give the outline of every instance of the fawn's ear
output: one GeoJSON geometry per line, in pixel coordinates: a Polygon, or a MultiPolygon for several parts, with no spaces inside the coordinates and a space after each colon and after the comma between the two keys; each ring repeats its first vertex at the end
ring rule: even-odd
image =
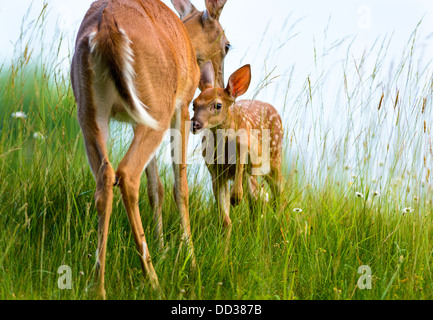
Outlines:
{"type": "Polygon", "coordinates": [[[179,14],[181,19],[182,19],[189,14],[197,10],[194,6],[190,1],[191,0],[171,0],[172,3],[174,7],[179,14]]]}
{"type": "Polygon", "coordinates": [[[214,88],[215,84],[215,74],[212,62],[210,60],[205,63],[201,70],[201,76],[199,86],[200,90],[202,91],[208,88],[214,88]]]}
{"type": "Polygon", "coordinates": [[[205,0],[205,3],[207,11],[207,15],[212,19],[216,19],[218,20],[220,16],[224,6],[225,5],[227,0],[205,0]]]}
{"type": "Polygon", "coordinates": [[[236,71],[230,76],[226,90],[233,98],[236,98],[242,95],[248,90],[251,80],[251,67],[249,64],[242,67],[236,71]]]}

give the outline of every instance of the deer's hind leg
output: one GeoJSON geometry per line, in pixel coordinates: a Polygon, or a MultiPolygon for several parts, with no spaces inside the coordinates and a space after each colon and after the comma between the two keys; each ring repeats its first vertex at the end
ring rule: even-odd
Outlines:
{"type": "MultiPolygon", "coordinates": [[[[95,288],[97,297],[105,299],[106,296],[104,287],[105,277],[105,261],[110,217],[112,212],[113,186],[115,182],[115,172],[109,160],[106,145],[109,134],[109,123],[111,110],[115,96],[111,83],[97,77],[91,72],[89,72],[90,66],[87,56],[83,54],[80,68],[71,68],[76,71],[72,73],[72,84],[77,103],[78,115],[78,119],[83,135],[87,158],[96,182],[96,190],[94,195],[98,217],[98,243],[96,255],[97,262],[96,263],[95,278],[97,285],[95,288]]],[[[72,62],[75,66],[76,61],[72,62]]]]}
{"type": "Polygon", "coordinates": [[[137,125],[134,131],[134,137],[130,147],[127,153],[119,165],[117,172],[119,186],[121,193],[124,206],[126,210],[137,250],[140,256],[140,260],[144,274],[148,275],[152,286],[154,290],[159,290],[159,284],[157,276],[152,263],[143,227],[139,210],[139,195],[140,179],[145,167],[152,159],[163,139],[164,130],[155,130],[142,125],[137,125]]]}
{"type": "Polygon", "coordinates": [[[148,187],[148,195],[151,206],[153,210],[156,235],[159,243],[159,249],[162,250],[164,246],[163,229],[162,208],[164,197],[164,188],[161,182],[158,172],[157,160],[154,156],[146,168],[146,172],[148,187]]]}
{"type": "Polygon", "coordinates": [[[106,250],[109,226],[109,222],[112,210],[113,192],[113,186],[115,182],[115,172],[109,161],[106,147],[106,143],[108,136],[109,116],[96,118],[96,106],[91,99],[86,99],[83,104],[78,106],[79,114],[79,122],[82,129],[87,156],[91,169],[96,181],[95,202],[98,215],[98,243],[96,255],[96,269],[95,278],[97,285],[96,290],[96,294],[98,298],[106,299],[106,295],[104,286],[105,280],[105,272],[106,250]]]}

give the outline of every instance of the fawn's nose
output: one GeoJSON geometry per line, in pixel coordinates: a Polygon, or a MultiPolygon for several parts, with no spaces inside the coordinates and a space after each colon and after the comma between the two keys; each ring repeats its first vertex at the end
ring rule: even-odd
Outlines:
{"type": "Polygon", "coordinates": [[[198,121],[193,119],[192,122],[192,131],[194,134],[198,131],[202,129],[203,125],[198,121]]]}

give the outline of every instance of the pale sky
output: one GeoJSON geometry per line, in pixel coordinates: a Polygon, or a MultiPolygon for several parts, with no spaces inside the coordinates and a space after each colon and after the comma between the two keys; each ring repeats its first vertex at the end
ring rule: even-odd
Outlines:
{"type": "MultiPolygon", "coordinates": [[[[324,32],[330,20],[326,38],[328,46],[346,36],[358,36],[352,48],[354,55],[362,54],[363,50],[371,45],[377,37],[395,32],[391,53],[399,55],[403,46],[419,21],[423,18],[422,30],[426,35],[433,32],[433,0],[308,0],[301,1],[279,0],[228,0],[221,17],[221,22],[234,49],[226,59],[226,78],[243,64],[250,63],[253,68],[253,84],[257,84],[264,73],[264,65],[268,71],[276,68],[274,75],[284,75],[295,65],[295,74],[304,77],[313,63],[314,53],[313,45],[322,48],[325,37],[324,32]],[[262,38],[266,29],[266,36],[262,38]]],[[[36,17],[43,3],[43,0],[22,0],[14,1],[0,0],[0,29],[2,33],[0,40],[0,62],[7,60],[12,55],[14,43],[19,37],[22,18],[32,3],[31,16],[36,17]]],[[[69,35],[71,44],[82,18],[93,0],[46,0],[50,10],[48,21],[52,31],[56,24],[60,30],[69,35]]],[[[193,4],[200,9],[204,9],[204,0],[192,0],[193,4]]],[[[426,42],[426,50],[432,50],[432,45],[426,42]]],[[[164,0],[163,2],[172,7],[170,0],[164,0]]],[[[50,38],[49,31],[46,38],[50,38]]]]}
{"type": "MultiPolygon", "coordinates": [[[[308,0],[301,1],[279,0],[228,0],[221,17],[221,22],[234,49],[226,59],[226,78],[243,64],[250,63],[253,69],[253,85],[258,83],[265,73],[265,65],[267,72],[275,68],[274,75],[284,75],[295,65],[295,74],[304,78],[313,62],[314,54],[313,44],[319,48],[323,47],[326,29],[326,42],[328,46],[346,36],[358,36],[352,48],[354,56],[362,54],[363,50],[371,45],[377,37],[395,33],[391,53],[398,55],[419,21],[423,19],[422,30],[426,35],[433,32],[433,0],[308,0]],[[266,29],[266,37],[262,37],[266,29]]],[[[32,3],[31,16],[36,17],[44,1],[40,0],[22,0],[14,1],[0,0],[0,29],[2,33],[0,40],[0,61],[6,61],[12,55],[14,43],[19,37],[22,18],[32,3]]],[[[53,31],[56,24],[60,30],[69,35],[71,45],[83,16],[93,0],[46,0],[49,6],[48,24],[53,31]]],[[[192,0],[198,9],[204,9],[204,0],[192,0]]],[[[426,42],[426,49],[432,54],[432,45],[426,42]]],[[[170,0],[164,0],[163,2],[172,7],[170,0]]],[[[46,38],[50,38],[49,31],[46,38]]]]}

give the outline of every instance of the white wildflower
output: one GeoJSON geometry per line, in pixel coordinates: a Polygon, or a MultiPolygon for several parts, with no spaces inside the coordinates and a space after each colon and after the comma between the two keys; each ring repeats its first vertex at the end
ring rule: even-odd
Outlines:
{"type": "Polygon", "coordinates": [[[36,132],[33,134],[33,138],[39,140],[44,140],[47,138],[40,132],[36,132]]]}
{"type": "Polygon", "coordinates": [[[364,195],[362,193],[358,192],[356,192],[355,195],[359,198],[364,198],[364,195]]]}
{"type": "Polygon", "coordinates": [[[410,208],[412,207],[408,207],[403,209],[403,214],[408,213],[414,212],[414,209],[410,208]]]}
{"type": "Polygon", "coordinates": [[[302,213],[303,211],[303,210],[299,208],[296,208],[292,211],[298,213],[302,213]]]}
{"type": "Polygon", "coordinates": [[[373,194],[375,196],[380,196],[381,195],[380,191],[374,191],[373,194]]]}
{"type": "Polygon", "coordinates": [[[11,114],[11,117],[18,119],[25,119],[27,116],[24,112],[20,111],[16,112],[15,112],[11,114]]]}

